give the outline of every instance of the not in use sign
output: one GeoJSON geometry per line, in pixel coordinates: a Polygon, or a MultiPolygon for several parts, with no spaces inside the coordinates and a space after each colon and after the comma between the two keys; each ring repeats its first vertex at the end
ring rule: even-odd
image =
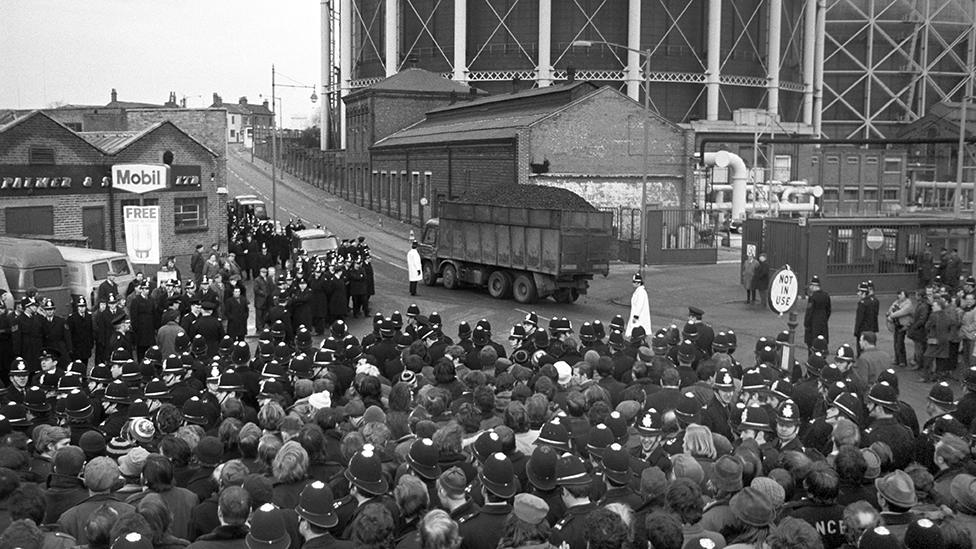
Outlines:
{"type": "Polygon", "coordinates": [[[788,312],[792,308],[796,301],[798,293],[798,281],[796,275],[788,265],[775,272],[771,280],[769,291],[769,297],[768,301],[770,309],[780,314],[788,312]]]}

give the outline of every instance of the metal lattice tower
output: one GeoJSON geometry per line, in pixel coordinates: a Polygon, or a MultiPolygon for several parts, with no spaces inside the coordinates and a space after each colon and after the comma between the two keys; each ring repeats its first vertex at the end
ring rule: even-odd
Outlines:
{"type": "Polygon", "coordinates": [[[832,137],[891,137],[904,125],[925,116],[929,106],[942,101],[959,101],[964,93],[965,84],[971,70],[966,61],[969,36],[974,23],[973,0],[827,0],[824,64],[823,132],[832,137]]]}

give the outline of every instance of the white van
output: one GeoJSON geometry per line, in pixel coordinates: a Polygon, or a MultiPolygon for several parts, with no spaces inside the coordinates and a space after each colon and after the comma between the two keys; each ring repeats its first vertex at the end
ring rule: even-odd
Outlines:
{"type": "Polygon", "coordinates": [[[135,272],[127,256],[123,253],[105,250],[57,246],[67,265],[68,277],[68,284],[73,299],[79,296],[84,296],[91,308],[95,308],[95,296],[99,285],[106,280],[110,272],[115,274],[117,284],[123,293],[130,282],[135,279],[135,272]]]}

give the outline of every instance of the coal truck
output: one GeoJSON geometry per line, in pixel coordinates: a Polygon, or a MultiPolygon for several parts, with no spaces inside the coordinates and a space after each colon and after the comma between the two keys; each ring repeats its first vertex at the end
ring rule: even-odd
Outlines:
{"type": "Polygon", "coordinates": [[[586,292],[595,274],[608,275],[612,234],[612,214],[599,211],[576,194],[562,189],[532,185],[519,185],[513,188],[495,188],[490,196],[478,196],[440,202],[440,217],[427,220],[417,247],[422,258],[423,283],[433,287],[439,279],[447,289],[464,287],[487,287],[490,296],[499,299],[513,298],[521,304],[552,296],[559,303],[570,303],[586,292]]]}

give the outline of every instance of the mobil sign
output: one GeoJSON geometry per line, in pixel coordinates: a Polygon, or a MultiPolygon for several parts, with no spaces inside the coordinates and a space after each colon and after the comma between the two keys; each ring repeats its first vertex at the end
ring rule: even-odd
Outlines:
{"type": "Polygon", "coordinates": [[[112,166],[112,186],[117,189],[140,194],[165,189],[169,178],[169,166],[165,164],[117,164],[112,166]]]}

